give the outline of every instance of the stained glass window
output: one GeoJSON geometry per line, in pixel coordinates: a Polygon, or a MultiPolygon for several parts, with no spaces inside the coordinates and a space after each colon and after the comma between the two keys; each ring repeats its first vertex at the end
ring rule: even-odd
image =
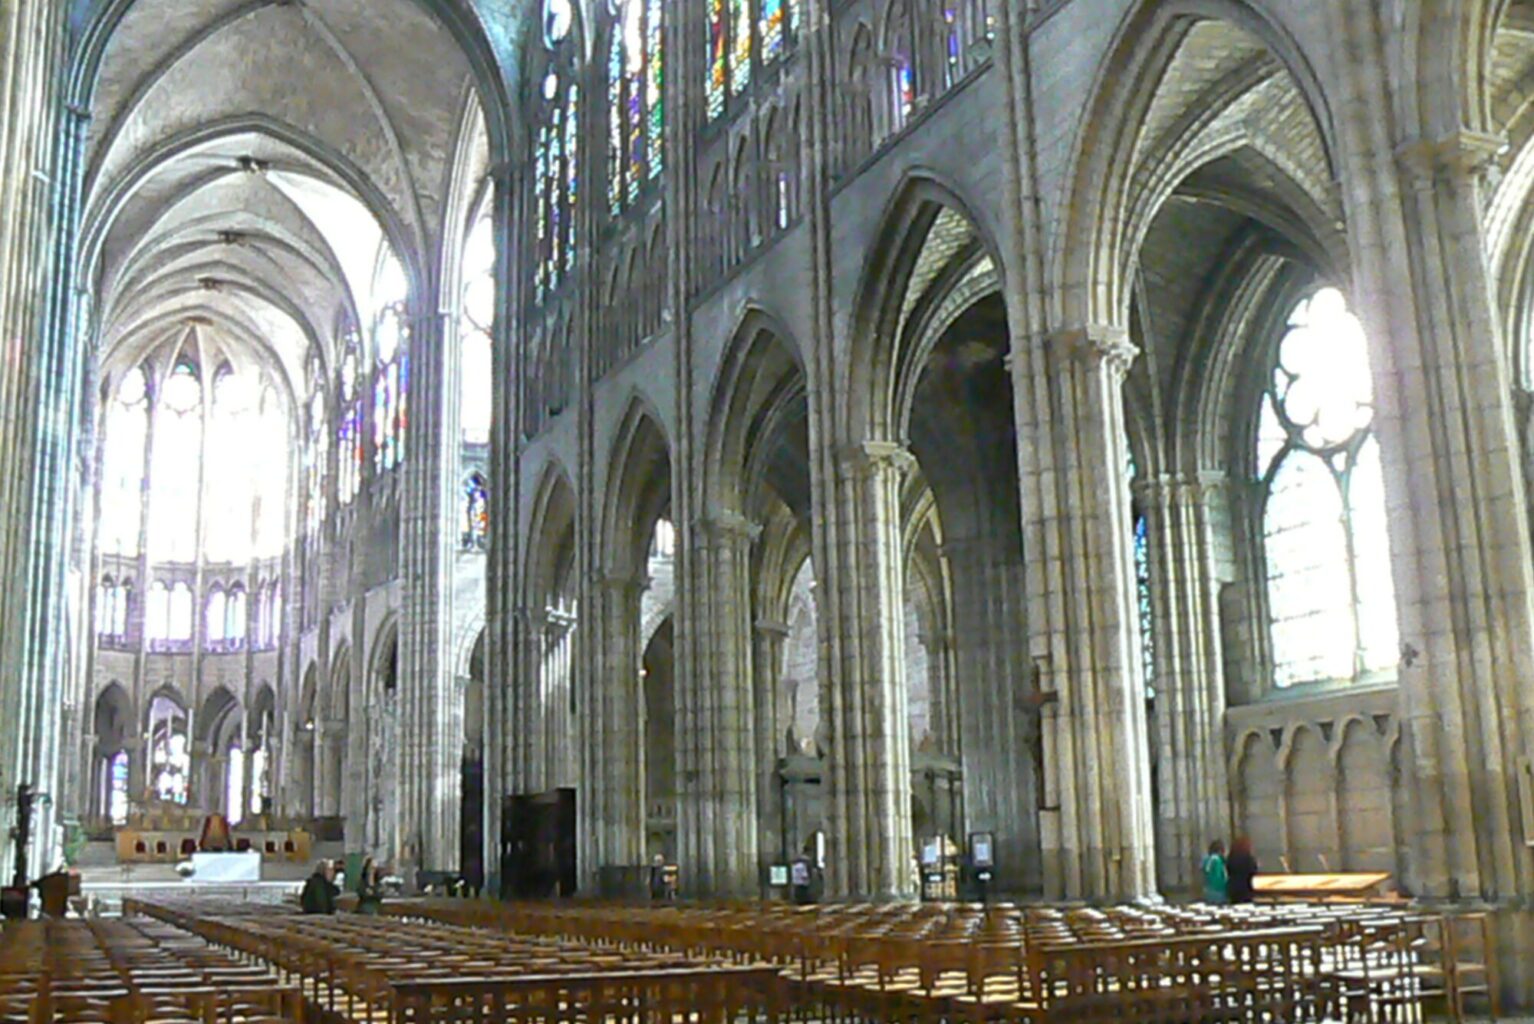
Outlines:
{"type": "Polygon", "coordinates": [[[709,75],[706,90],[707,116],[711,119],[723,114],[729,73],[728,25],[726,7],[726,0],[709,0],[709,75]]]}
{"type": "Polygon", "coordinates": [[[1379,447],[1372,433],[1374,407],[1367,345],[1363,330],[1338,290],[1326,287],[1298,305],[1291,316],[1259,418],[1256,445],[1259,471],[1267,487],[1262,522],[1275,685],[1282,687],[1304,682],[1347,680],[1390,668],[1397,660],[1398,636],[1379,447]]]}
{"type": "Polygon", "coordinates": [[[536,301],[541,302],[560,286],[567,274],[574,268],[576,257],[576,212],[579,189],[579,91],[573,71],[573,43],[549,44],[555,51],[550,58],[551,67],[542,78],[539,93],[543,123],[539,126],[534,161],[535,248],[534,283],[536,301]]]}
{"type": "Polygon", "coordinates": [[[168,639],[169,621],[169,591],[165,582],[155,581],[148,589],[145,610],[144,632],[147,638],[152,641],[168,639]]]}
{"type": "Polygon", "coordinates": [[[473,444],[485,444],[489,442],[492,416],[492,347],[491,332],[495,310],[496,293],[493,224],[487,205],[474,223],[466,239],[462,264],[464,282],[460,321],[460,424],[462,441],[473,444]]]}
{"type": "Polygon", "coordinates": [[[404,303],[396,302],[382,309],[375,320],[374,341],[376,362],[373,401],[374,466],[378,473],[388,472],[403,462],[407,421],[406,404],[410,332],[404,303]]]}
{"type": "Polygon", "coordinates": [[[237,825],[243,821],[244,813],[245,760],[243,750],[237,743],[229,748],[227,760],[227,818],[230,825],[237,825]]]}
{"type": "Polygon", "coordinates": [[[760,17],[759,26],[763,62],[772,62],[782,55],[784,49],[786,12],[784,8],[784,0],[759,0],[760,17]]]}
{"type": "Polygon", "coordinates": [[[185,582],[177,582],[171,586],[169,597],[167,638],[172,641],[186,642],[192,639],[193,630],[194,602],[190,585],[185,582]]]}
{"type": "Polygon", "coordinates": [[[752,71],[752,49],[753,45],[751,0],[729,0],[731,20],[730,60],[731,64],[730,89],[732,95],[740,93],[750,83],[752,71]]]}
{"type": "MultiPolygon", "coordinates": [[[[209,560],[227,562],[239,561],[250,557],[253,537],[253,503],[256,475],[253,471],[256,459],[246,458],[235,459],[214,457],[207,460],[204,470],[205,483],[204,500],[207,506],[204,534],[204,551],[209,560]]],[[[219,372],[214,382],[212,410],[208,425],[210,454],[241,451],[253,456],[261,443],[255,420],[255,397],[249,375],[234,372],[226,367],[219,372]]]]}
{"type": "Polygon", "coordinates": [[[608,62],[609,172],[609,208],[614,216],[637,198],[644,183],[660,175],[664,164],[664,67],[663,6],[659,0],[623,0],[615,12],[608,62]]]}
{"type": "Polygon", "coordinates": [[[119,751],[111,757],[108,767],[108,815],[113,825],[126,825],[128,814],[129,756],[126,751],[119,751]]]}
{"type": "Polygon", "coordinates": [[[158,561],[192,562],[197,554],[199,495],[202,468],[203,416],[202,386],[196,366],[187,360],[177,362],[165,383],[157,407],[153,450],[151,455],[150,540],[151,554],[158,561]]]}
{"type": "Polygon", "coordinates": [[[211,645],[217,646],[222,644],[227,636],[227,598],[222,589],[214,588],[210,594],[207,605],[205,628],[206,638],[211,645]]]}
{"type": "Polygon", "coordinates": [[[317,364],[310,371],[314,389],[311,393],[308,410],[308,442],[305,448],[305,470],[307,485],[306,530],[311,535],[316,534],[324,520],[326,511],[325,483],[329,448],[329,422],[323,378],[317,364]]]}
{"type": "Polygon", "coordinates": [[[1143,514],[1135,516],[1133,538],[1133,552],[1136,581],[1136,591],[1143,676],[1148,696],[1153,696],[1156,677],[1151,583],[1149,557],[1148,521],[1143,514]]]}
{"type": "Polygon", "coordinates": [[[346,506],[356,497],[360,490],[365,441],[363,430],[361,398],[358,387],[360,367],[355,334],[351,334],[343,340],[345,351],[340,367],[337,387],[340,411],[339,421],[336,428],[338,452],[338,502],[346,506]]]}
{"type": "Polygon", "coordinates": [[[708,34],[709,62],[706,92],[707,114],[711,120],[724,112],[729,98],[742,94],[750,85],[758,67],[764,68],[784,58],[790,50],[799,30],[801,0],[709,0],[708,34]]]}
{"type": "Polygon", "coordinates": [[[115,581],[109,576],[104,578],[98,588],[96,612],[97,633],[102,639],[120,641],[126,638],[129,609],[132,601],[133,588],[130,580],[115,581]]]}
{"type": "Polygon", "coordinates": [[[136,367],[125,374],[114,396],[108,401],[103,420],[103,441],[100,545],[103,553],[131,556],[139,554],[144,488],[144,476],[150,407],[145,373],[136,367]]]}
{"type": "Polygon", "coordinates": [[[465,550],[485,550],[488,536],[488,492],[486,482],[483,476],[477,472],[471,474],[465,486],[465,521],[462,545],[465,550]]]}
{"type": "Polygon", "coordinates": [[[154,697],[150,705],[150,777],[154,796],[161,800],[183,804],[188,802],[189,792],[190,758],[187,730],[189,725],[186,710],[175,700],[162,694],[154,697]]]}

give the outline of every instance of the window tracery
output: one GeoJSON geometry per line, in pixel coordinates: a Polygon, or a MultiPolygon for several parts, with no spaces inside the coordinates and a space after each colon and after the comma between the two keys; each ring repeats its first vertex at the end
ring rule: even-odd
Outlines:
{"type": "Polygon", "coordinates": [[[533,99],[537,129],[534,154],[534,302],[541,303],[560,287],[574,267],[576,254],[576,207],[580,185],[580,116],[579,55],[574,12],[563,0],[546,0],[542,46],[535,58],[543,70],[533,99]]]}
{"type": "Polygon", "coordinates": [[[608,57],[608,197],[610,214],[616,216],[633,203],[648,182],[659,177],[664,167],[664,46],[662,5],[660,0],[621,0],[612,9],[608,57]]]}
{"type": "Polygon", "coordinates": [[[488,535],[488,488],[483,474],[476,472],[470,475],[465,485],[465,523],[461,543],[464,550],[486,550],[488,535]]]}
{"type": "Polygon", "coordinates": [[[1256,464],[1264,484],[1263,533],[1274,684],[1281,687],[1308,682],[1350,680],[1395,664],[1398,638],[1379,446],[1372,432],[1374,412],[1372,384],[1365,334],[1339,291],[1326,287],[1298,304],[1289,318],[1260,412],[1256,441],[1256,464]]]}
{"type": "Polygon", "coordinates": [[[126,640],[128,632],[128,619],[133,593],[132,583],[128,580],[115,580],[109,575],[104,577],[98,587],[96,611],[97,632],[100,639],[109,642],[120,643],[126,640]]]}
{"type": "Polygon", "coordinates": [[[337,498],[340,505],[349,505],[357,496],[360,490],[366,438],[363,427],[363,413],[359,385],[361,367],[356,334],[349,331],[343,338],[343,355],[338,373],[337,391],[340,414],[337,429],[338,462],[337,467],[337,498]]]}
{"type": "Polygon", "coordinates": [[[142,368],[133,368],[126,373],[108,404],[104,421],[100,541],[102,552],[135,557],[140,551],[146,453],[149,437],[150,397],[145,373],[142,368]]]}
{"type": "Polygon", "coordinates": [[[746,91],[755,77],[788,55],[797,41],[802,0],[710,0],[708,28],[709,63],[705,94],[708,119],[712,120],[723,115],[733,99],[746,91]]]}
{"type": "Polygon", "coordinates": [[[192,562],[197,554],[199,495],[202,468],[203,390],[197,365],[183,357],[176,362],[164,385],[157,407],[150,477],[151,495],[149,504],[151,553],[156,561],[192,562]]]}
{"type": "Polygon", "coordinates": [[[305,449],[305,475],[307,484],[306,513],[305,525],[307,534],[312,537],[317,535],[326,515],[327,499],[325,488],[329,450],[329,420],[323,375],[317,362],[311,366],[310,377],[312,388],[308,404],[308,439],[305,449]]]}
{"type": "Polygon", "coordinates": [[[488,444],[490,437],[492,414],[492,334],[496,296],[495,267],[496,259],[492,217],[487,203],[474,222],[465,242],[463,260],[463,286],[460,321],[460,379],[461,385],[460,426],[463,443],[488,444]]]}
{"type": "Polygon", "coordinates": [[[381,253],[376,282],[373,290],[372,351],[374,357],[372,418],[374,469],[379,476],[399,466],[404,461],[408,421],[408,395],[410,364],[411,326],[407,308],[408,286],[403,265],[386,245],[381,253]]]}

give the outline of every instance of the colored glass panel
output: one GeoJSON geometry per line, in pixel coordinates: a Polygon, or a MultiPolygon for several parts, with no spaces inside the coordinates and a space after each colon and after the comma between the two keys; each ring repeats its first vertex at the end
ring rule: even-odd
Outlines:
{"type": "Polygon", "coordinates": [[[610,214],[616,216],[621,208],[623,179],[623,125],[621,36],[615,30],[609,48],[607,91],[607,191],[610,214]]]}
{"type": "Polygon", "coordinates": [[[706,92],[707,114],[710,119],[717,117],[723,112],[727,87],[729,68],[729,52],[727,46],[727,16],[725,0],[709,0],[709,74],[706,92]]]}
{"type": "Polygon", "coordinates": [[[564,120],[565,136],[564,146],[565,166],[563,187],[561,201],[565,210],[566,230],[564,269],[568,272],[573,266],[575,251],[575,213],[579,184],[578,172],[579,134],[578,106],[579,100],[579,90],[577,85],[572,84],[567,97],[564,120]]]}
{"type": "Polygon", "coordinates": [[[760,0],[760,13],[759,26],[763,63],[774,61],[782,55],[785,47],[785,0],[760,0]]]}
{"type": "Polygon", "coordinates": [[[647,153],[648,173],[651,178],[659,175],[663,167],[664,108],[662,91],[663,83],[663,60],[662,8],[661,0],[649,0],[649,7],[647,16],[646,61],[647,153]]]}
{"type": "Polygon", "coordinates": [[[752,21],[750,0],[729,0],[731,15],[730,61],[731,65],[731,93],[738,94],[749,84],[752,70],[752,21]]]}

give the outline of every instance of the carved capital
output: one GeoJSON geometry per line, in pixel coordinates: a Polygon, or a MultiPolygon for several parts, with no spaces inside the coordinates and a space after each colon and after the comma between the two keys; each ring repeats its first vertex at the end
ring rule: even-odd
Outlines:
{"type": "Polygon", "coordinates": [[[847,461],[865,475],[871,476],[878,473],[893,472],[903,477],[917,467],[917,460],[907,447],[897,442],[880,440],[870,440],[849,447],[844,454],[847,461]]]}
{"type": "Polygon", "coordinates": [[[761,636],[770,640],[785,640],[791,630],[788,623],[763,620],[757,620],[754,624],[755,631],[761,636]]]}
{"type": "Polygon", "coordinates": [[[1114,372],[1119,379],[1126,375],[1140,351],[1130,340],[1126,328],[1111,325],[1089,324],[1058,330],[1047,336],[1047,342],[1072,359],[1094,367],[1103,366],[1114,372]]]}
{"type": "Polygon", "coordinates": [[[753,544],[763,531],[763,525],[749,519],[734,510],[725,509],[715,511],[707,517],[700,520],[699,525],[707,539],[717,543],[725,543],[741,541],[753,544]]]}
{"type": "Polygon", "coordinates": [[[1431,138],[1414,138],[1402,143],[1395,151],[1396,161],[1408,186],[1419,191],[1425,191],[1442,182],[1476,178],[1488,170],[1507,149],[1507,140],[1503,136],[1462,130],[1431,138]]]}

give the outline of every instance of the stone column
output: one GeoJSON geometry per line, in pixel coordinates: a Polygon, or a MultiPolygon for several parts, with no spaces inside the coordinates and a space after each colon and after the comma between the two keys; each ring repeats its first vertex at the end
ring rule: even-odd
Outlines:
{"type": "Polygon", "coordinates": [[[755,768],[757,737],[755,728],[756,690],[753,665],[752,616],[749,586],[751,549],[762,528],[733,512],[717,511],[709,518],[693,525],[693,535],[700,544],[699,557],[689,559],[688,588],[694,622],[695,652],[686,677],[679,677],[676,689],[678,762],[678,843],[687,891],[709,896],[741,896],[757,893],[758,781],[755,768]]]}
{"type": "MultiPolygon", "coordinates": [[[[958,686],[958,747],[948,752],[960,755],[963,773],[967,830],[994,832],[997,885],[1004,890],[1034,890],[1040,885],[1037,786],[1029,742],[1034,732],[1031,716],[1023,714],[1023,699],[1030,669],[1026,633],[1020,626],[1027,620],[1025,581],[1020,546],[990,536],[950,540],[941,551],[952,572],[955,631],[953,653],[958,686]]],[[[962,844],[966,836],[954,837],[962,844]]]]}
{"type": "MultiPolygon", "coordinates": [[[[1369,335],[1402,653],[1399,674],[1404,781],[1412,794],[1406,836],[1416,877],[1405,881],[1417,894],[1440,897],[1478,897],[1510,909],[1503,915],[1504,985],[1509,997],[1534,991],[1534,962],[1526,954],[1534,935],[1534,851],[1514,773],[1534,751],[1534,575],[1526,494],[1520,474],[1512,374],[1490,301],[1480,219],[1482,172],[1503,142],[1467,131],[1459,123],[1408,125],[1397,138],[1376,112],[1390,102],[1389,84],[1371,71],[1374,62],[1339,62],[1339,160],[1353,269],[1353,304],[1369,335]]],[[[1382,45],[1375,20],[1342,5],[1332,13],[1338,37],[1374,54],[1382,45]]],[[[1432,108],[1459,114],[1462,105],[1450,99],[1432,108]]]]}
{"type": "Polygon", "coordinates": [[[900,489],[916,460],[904,447],[885,441],[866,441],[843,452],[835,515],[843,528],[838,562],[832,566],[824,591],[828,599],[819,619],[822,643],[840,622],[847,634],[822,683],[822,717],[828,728],[829,747],[825,774],[831,830],[828,859],[830,889],[833,894],[893,898],[912,894],[916,882],[911,824],[910,737],[904,671],[904,572],[900,514],[900,489]]]}
{"type": "Polygon", "coordinates": [[[755,623],[753,664],[754,686],[753,705],[755,749],[752,768],[756,779],[757,832],[759,865],[780,863],[788,852],[782,849],[782,817],[777,766],[784,749],[785,726],[779,715],[785,643],[790,631],[788,624],[759,620],[755,623]]]}
{"type": "Polygon", "coordinates": [[[1208,842],[1231,834],[1230,797],[1224,743],[1225,694],[1220,626],[1219,587],[1211,517],[1227,504],[1226,478],[1219,473],[1206,476],[1165,476],[1146,480],[1135,488],[1146,519],[1154,659],[1154,678],[1160,795],[1156,807],[1159,884],[1178,891],[1199,891],[1198,865],[1208,842]]]}
{"type": "Polygon", "coordinates": [[[1028,553],[1029,639],[1039,691],[1054,706],[1046,721],[1054,733],[1044,761],[1059,801],[1042,812],[1044,889],[1051,898],[1128,899],[1154,892],[1154,850],[1149,798],[1149,749],[1137,635],[1122,390],[1123,378],[1135,353],[1122,329],[1089,325],[1038,337],[1015,351],[1011,362],[1019,435],[1038,439],[1019,448],[1025,549],[1028,553]]]}
{"type": "Polygon", "coordinates": [[[601,724],[601,745],[591,751],[595,758],[588,791],[595,806],[600,860],[596,864],[635,865],[643,863],[645,849],[646,789],[642,682],[639,674],[642,656],[639,646],[640,604],[648,579],[604,576],[595,589],[601,607],[598,613],[603,635],[591,638],[599,674],[595,678],[597,714],[601,724]]]}
{"type": "MultiPolygon", "coordinates": [[[[457,865],[459,850],[459,760],[462,731],[460,698],[453,681],[448,595],[452,592],[453,533],[445,527],[455,506],[458,433],[442,429],[449,401],[450,367],[446,352],[445,315],[433,313],[414,317],[409,345],[411,374],[408,397],[412,415],[399,470],[400,515],[399,568],[403,594],[399,630],[399,695],[401,711],[398,734],[400,762],[399,837],[403,848],[414,850],[415,866],[441,870],[457,865]]],[[[419,309],[435,309],[435,296],[428,293],[418,297],[419,309]]]]}
{"type": "MultiPolygon", "coordinates": [[[[69,237],[78,219],[80,164],[86,124],[82,113],[62,111],[56,100],[65,56],[65,4],[55,1],[7,5],[0,13],[0,200],[0,437],[0,622],[0,723],[0,811],[9,823],[18,783],[57,796],[61,757],[58,708],[66,669],[66,636],[78,635],[83,622],[68,623],[67,566],[79,476],[73,461],[83,353],[71,326],[72,246],[49,247],[50,242],[69,237]]],[[[56,864],[55,807],[38,802],[34,812],[29,871],[34,876],[56,864]]],[[[0,881],[11,882],[13,849],[9,841],[0,848],[0,881]]]]}

